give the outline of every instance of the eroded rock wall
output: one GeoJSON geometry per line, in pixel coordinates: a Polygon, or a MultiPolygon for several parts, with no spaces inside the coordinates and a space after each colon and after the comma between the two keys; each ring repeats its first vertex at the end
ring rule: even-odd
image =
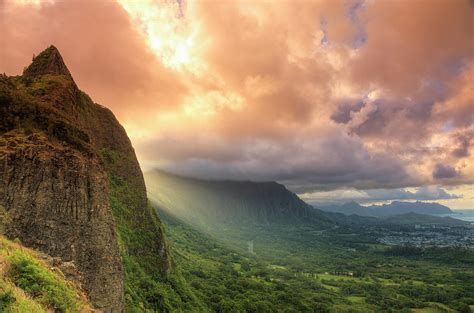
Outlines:
{"type": "Polygon", "coordinates": [[[0,138],[0,204],[7,210],[8,220],[4,228],[6,235],[11,238],[18,238],[24,245],[38,249],[50,255],[59,257],[65,262],[73,261],[84,274],[83,284],[96,308],[106,311],[121,311],[123,307],[123,276],[112,214],[110,209],[107,177],[97,156],[93,154],[79,151],[60,141],[53,141],[40,133],[27,135],[20,133],[3,134],[0,138]]]}

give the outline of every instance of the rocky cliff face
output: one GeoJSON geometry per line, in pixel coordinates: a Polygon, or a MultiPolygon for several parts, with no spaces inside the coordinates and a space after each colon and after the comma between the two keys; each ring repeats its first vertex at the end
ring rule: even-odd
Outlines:
{"type": "Polygon", "coordinates": [[[320,223],[329,222],[319,211],[314,209],[289,190],[283,185],[273,182],[227,181],[205,180],[184,177],[155,170],[145,173],[149,194],[149,198],[163,209],[169,209],[173,214],[194,221],[210,220],[209,225],[217,222],[242,223],[249,222],[257,224],[266,223],[316,222],[320,223]]]}
{"type": "Polygon", "coordinates": [[[19,238],[24,245],[36,248],[50,255],[60,257],[64,262],[74,261],[84,274],[84,285],[88,291],[91,299],[97,308],[108,310],[114,308],[123,308],[123,299],[122,268],[115,234],[113,217],[109,206],[107,178],[101,167],[99,159],[92,154],[86,155],[60,142],[53,142],[42,134],[36,133],[28,135],[20,134],[4,134],[0,146],[0,200],[7,212],[9,220],[5,228],[7,237],[19,238]]]}
{"type": "Polygon", "coordinates": [[[124,270],[120,259],[132,255],[137,258],[152,256],[159,260],[156,268],[164,275],[169,272],[171,265],[161,229],[156,216],[147,206],[146,192],[143,177],[133,149],[125,131],[109,110],[95,103],[77,87],[58,50],[52,46],[36,57],[23,75],[14,77],[0,76],[0,205],[6,213],[2,227],[7,237],[20,239],[22,243],[69,262],[73,261],[83,273],[84,285],[88,292],[92,302],[98,309],[115,312],[124,310],[124,270]],[[147,243],[138,242],[133,231],[134,226],[147,234],[147,243]]]}

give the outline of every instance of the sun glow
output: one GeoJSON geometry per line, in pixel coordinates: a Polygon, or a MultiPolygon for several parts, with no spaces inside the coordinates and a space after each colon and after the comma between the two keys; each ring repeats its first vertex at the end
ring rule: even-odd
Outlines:
{"type": "Polygon", "coordinates": [[[155,53],[165,67],[177,70],[186,70],[196,74],[202,67],[196,59],[197,50],[196,43],[196,39],[198,32],[198,27],[194,23],[192,28],[184,13],[184,6],[183,2],[162,0],[161,1],[145,0],[141,1],[127,0],[118,0],[119,4],[123,7],[132,19],[134,24],[137,28],[144,36],[151,50],[155,53]]]}
{"type": "Polygon", "coordinates": [[[26,6],[31,5],[38,6],[36,7],[46,4],[52,4],[56,1],[54,0],[13,0],[12,2],[17,5],[26,6]]]}

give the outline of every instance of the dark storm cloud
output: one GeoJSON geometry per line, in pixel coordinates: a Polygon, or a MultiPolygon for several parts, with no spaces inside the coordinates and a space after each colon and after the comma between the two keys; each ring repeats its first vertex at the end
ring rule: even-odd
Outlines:
{"type": "Polygon", "coordinates": [[[351,112],[359,112],[362,107],[364,106],[364,102],[362,101],[356,101],[352,102],[348,101],[346,101],[337,106],[337,107],[336,111],[331,115],[331,119],[336,122],[345,124],[349,122],[351,119],[351,112]]]}
{"type": "Polygon", "coordinates": [[[432,174],[434,178],[438,179],[453,178],[457,177],[459,175],[458,171],[454,168],[452,166],[439,163],[437,164],[436,164],[432,174]]]}
{"type": "MultiPolygon", "coordinates": [[[[295,192],[304,192],[317,189],[337,188],[339,186],[363,186],[367,187],[378,186],[398,186],[409,183],[414,184],[418,183],[406,172],[404,165],[397,158],[385,153],[371,154],[366,150],[361,142],[349,136],[341,134],[338,129],[314,129],[308,132],[319,135],[312,138],[304,131],[294,138],[283,140],[258,139],[236,140],[221,142],[216,142],[197,134],[193,136],[195,145],[185,145],[180,142],[170,141],[165,134],[162,139],[145,142],[137,147],[141,156],[150,159],[155,151],[163,151],[162,158],[173,161],[161,163],[157,165],[167,170],[193,176],[218,179],[257,180],[274,180],[282,182],[295,192]]],[[[189,138],[183,138],[183,142],[189,142],[189,138]]]]}

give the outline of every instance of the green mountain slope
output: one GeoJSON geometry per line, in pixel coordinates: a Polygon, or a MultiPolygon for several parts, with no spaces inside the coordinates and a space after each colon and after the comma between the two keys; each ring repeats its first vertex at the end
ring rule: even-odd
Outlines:
{"type": "Polygon", "coordinates": [[[210,229],[221,224],[237,226],[248,225],[293,224],[297,225],[310,224],[314,227],[326,228],[334,225],[320,210],[315,210],[282,185],[275,182],[223,181],[204,180],[184,177],[156,170],[145,173],[149,197],[153,202],[196,225],[201,227],[210,229]]]}
{"type": "Polygon", "coordinates": [[[67,261],[75,263],[84,274],[84,285],[95,307],[105,311],[119,312],[125,309],[132,311],[154,310],[161,311],[199,307],[200,303],[187,288],[185,281],[174,271],[160,220],[154,211],[148,206],[145,184],[134,150],[126,133],[111,111],[96,103],[76,85],[58,50],[52,45],[39,54],[25,70],[22,76],[0,76],[0,185],[0,203],[9,217],[1,228],[7,237],[20,239],[23,244],[67,261]]]}
{"type": "Polygon", "coordinates": [[[58,262],[54,259],[48,256],[26,248],[5,238],[0,235],[0,312],[10,313],[19,312],[39,313],[42,312],[91,312],[91,306],[86,296],[80,286],[69,281],[64,278],[64,272],[70,273],[76,269],[71,264],[58,262]]]}
{"type": "Polygon", "coordinates": [[[186,279],[190,284],[193,291],[196,295],[203,299],[207,307],[206,311],[213,312],[321,312],[328,311],[332,304],[338,301],[342,302],[347,301],[329,289],[325,288],[315,279],[301,275],[295,276],[295,272],[283,266],[273,265],[251,253],[230,248],[222,241],[203,233],[164,211],[159,211],[165,225],[171,244],[171,252],[186,279]]]}
{"type": "MultiPolygon", "coordinates": [[[[153,176],[145,172],[150,199],[157,209],[164,223],[171,245],[171,253],[197,296],[203,299],[210,311],[221,312],[243,311],[336,312],[409,312],[416,308],[433,309],[443,307],[450,313],[474,302],[474,290],[468,282],[474,273],[471,264],[474,260],[474,252],[461,248],[436,248],[390,247],[379,243],[378,238],[388,232],[414,231],[414,224],[406,225],[399,220],[389,221],[373,217],[347,216],[337,213],[325,213],[315,210],[318,217],[304,220],[288,216],[287,220],[262,218],[247,213],[248,209],[262,212],[279,208],[265,197],[273,194],[257,188],[255,183],[241,182],[210,182],[154,172],[153,176]],[[242,183],[253,187],[251,192],[241,187],[242,183]]],[[[281,203],[282,195],[278,194],[277,203],[281,203]]]]}

